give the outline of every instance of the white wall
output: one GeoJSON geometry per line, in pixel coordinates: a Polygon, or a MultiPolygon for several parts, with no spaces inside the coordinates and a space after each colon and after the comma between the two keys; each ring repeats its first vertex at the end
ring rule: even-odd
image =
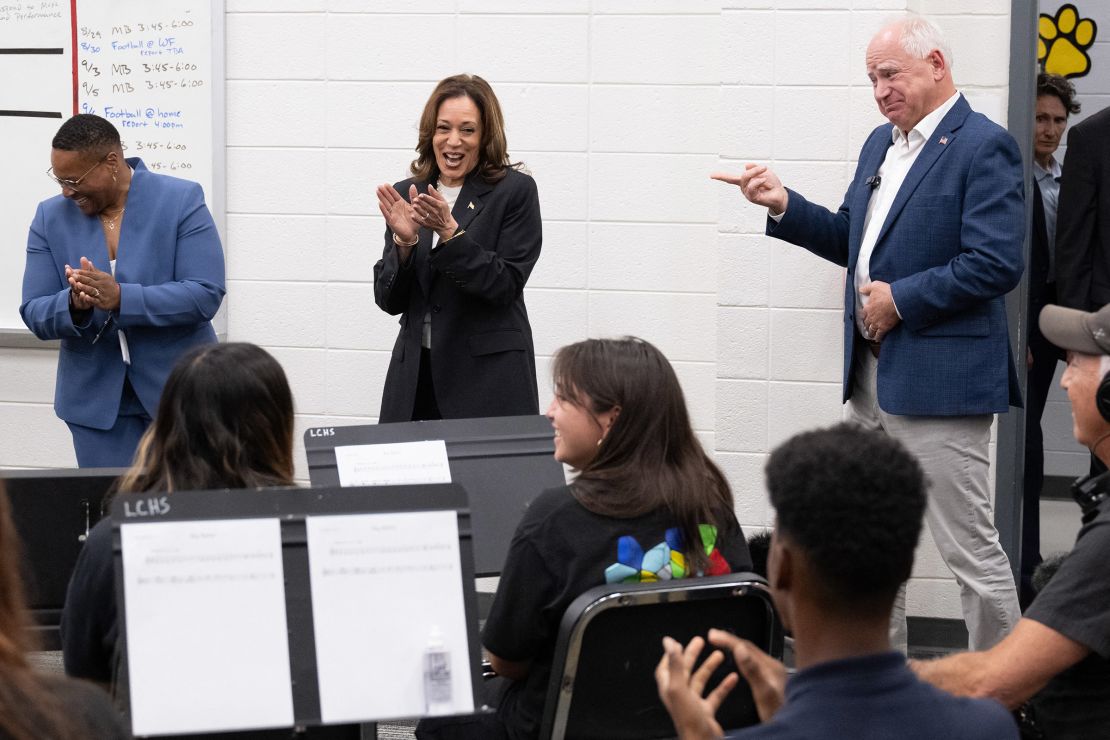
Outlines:
{"type": "MultiPolygon", "coordinates": [[[[227,234],[229,339],[263,344],[281,360],[295,389],[299,434],[309,425],[373,423],[397,324],[372,304],[371,267],[381,253],[383,224],[374,203],[375,184],[401,179],[412,157],[417,115],[436,80],[464,70],[489,78],[505,107],[511,154],[526,163],[538,182],[546,232],[543,254],[526,290],[540,368],[541,403],[549,400],[548,359],[558,346],[589,336],[636,334],[656,343],[671,358],[683,383],[699,435],[730,476],[742,524],[750,528],[770,525],[761,472],[768,451],[796,431],[840,420],[842,270],[762,235],[765,216],[731,188],[707,179],[715,168],[740,169],[746,160],[771,160],[786,183],[831,208],[838,206],[864,136],[880,119],[864,73],[863,48],[887,14],[908,7],[933,14],[955,45],[957,82],[978,108],[1000,120],[1007,106],[1009,2],[993,0],[971,4],[947,0],[717,0],[427,0],[423,3],[339,0],[227,0],[227,234]]],[[[8,440],[29,436],[28,443],[0,447],[0,465],[71,465],[68,436],[51,411],[53,358],[49,351],[0,350],[0,431],[8,440]]],[[[911,614],[960,617],[956,587],[930,543],[923,548],[910,593],[911,614]]]]}

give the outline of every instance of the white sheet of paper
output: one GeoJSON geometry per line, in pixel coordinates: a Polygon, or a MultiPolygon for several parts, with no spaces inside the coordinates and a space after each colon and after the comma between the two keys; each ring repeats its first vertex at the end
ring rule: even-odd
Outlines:
{"type": "Polygon", "coordinates": [[[444,440],[431,440],[414,442],[339,446],[335,448],[338,472],[341,486],[399,485],[433,483],[451,483],[451,475],[444,440]]]}
{"type": "Polygon", "coordinates": [[[464,609],[456,512],[449,511],[308,517],[306,523],[321,713],[324,723],[367,721],[428,715],[424,697],[423,662],[434,629],[441,633],[443,646],[450,654],[451,704],[434,713],[464,713],[474,711],[470,659],[464,609]]]}
{"type": "Polygon", "coordinates": [[[242,519],[234,520],[136,523],[121,525],[132,726],[136,736],[290,726],[294,724],[279,519],[242,519]]]}

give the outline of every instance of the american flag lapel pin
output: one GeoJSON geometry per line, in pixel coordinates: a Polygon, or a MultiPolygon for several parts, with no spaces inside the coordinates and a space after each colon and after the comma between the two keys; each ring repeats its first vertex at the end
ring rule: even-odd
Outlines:
{"type": "Polygon", "coordinates": [[[940,145],[945,145],[949,142],[947,136],[941,136],[939,140],[940,145]]]}

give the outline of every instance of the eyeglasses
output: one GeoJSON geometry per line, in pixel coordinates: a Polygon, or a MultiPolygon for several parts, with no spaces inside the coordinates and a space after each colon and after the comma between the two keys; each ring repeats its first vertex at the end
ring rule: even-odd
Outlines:
{"type": "Polygon", "coordinates": [[[58,178],[54,173],[51,166],[46,172],[47,176],[57,184],[63,188],[77,191],[80,184],[95,168],[104,163],[111,152],[106,154],[80,177],[74,180],[58,178]]]}

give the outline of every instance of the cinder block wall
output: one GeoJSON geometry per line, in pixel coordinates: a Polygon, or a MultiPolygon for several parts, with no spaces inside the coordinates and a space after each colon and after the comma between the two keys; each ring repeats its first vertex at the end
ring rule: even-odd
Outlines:
{"type": "MultiPolygon", "coordinates": [[[[482,75],[492,82],[505,110],[511,155],[526,164],[538,182],[546,232],[543,254],[525,292],[539,358],[541,403],[549,402],[548,360],[556,347],[589,336],[636,334],[658,344],[673,362],[684,387],[699,436],[730,476],[741,521],[749,529],[771,524],[761,474],[767,451],[796,431],[840,420],[841,270],[802,251],[763,237],[764,213],[744,202],[736,189],[708,180],[710,171],[769,160],[786,183],[832,209],[838,206],[861,142],[879,118],[864,70],[863,49],[884,17],[908,7],[934,16],[949,33],[955,50],[957,83],[977,107],[1001,122],[1007,105],[1009,3],[912,0],[428,0],[417,5],[393,0],[226,0],[228,336],[265,345],[283,363],[296,393],[298,438],[309,425],[374,423],[397,322],[373,306],[371,269],[381,252],[383,227],[374,196],[375,185],[405,177],[422,105],[437,79],[463,70],[482,75]]],[[[51,411],[54,357],[50,351],[0,350],[1,394],[2,465],[45,466],[73,463],[67,432],[51,411]]],[[[911,614],[959,617],[958,591],[930,542],[925,542],[910,591],[911,614]]]]}

